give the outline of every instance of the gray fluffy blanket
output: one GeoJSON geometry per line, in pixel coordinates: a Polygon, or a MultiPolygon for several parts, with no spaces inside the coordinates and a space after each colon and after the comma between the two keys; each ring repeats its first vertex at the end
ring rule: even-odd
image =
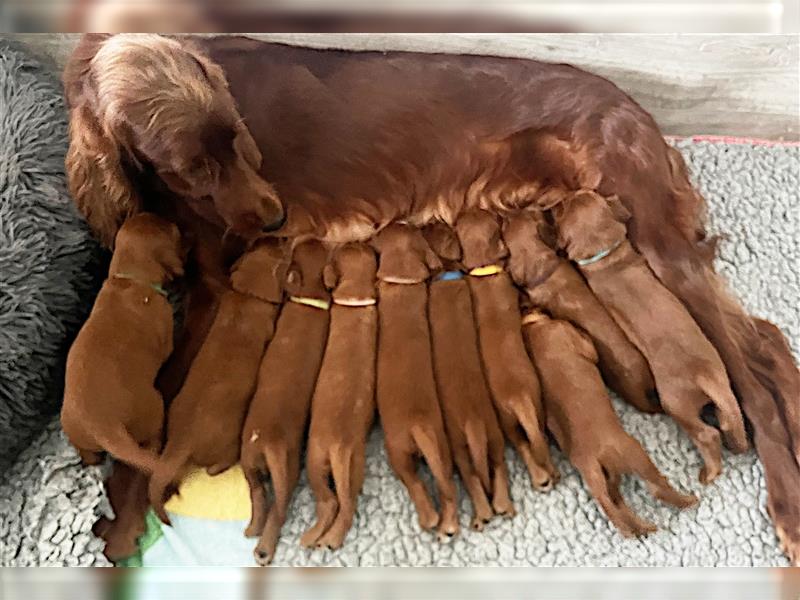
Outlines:
{"type": "Polygon", "coordinates": [[[0,474],[7,467],[22,447],[40,432],[59,407],[66,345],[88,313],[94,290],[93,266],[96,258],[96,245],[67,193],[64,170],[64,158],[67,146],[67,119],[62,98],[61,84],[48,67],[31,58],[20,48],[7,41],[0,41],[0,474]]]}
{"type": "MultiPolygon", "coordinates": [[[[659,532],[644,540],[626,540],[613,530],[583,486],[578,475],[556,451],[556,459],[564,478],[550,494],[533,493],[521,462],[510,455],[512,490],[519,514],[512,520],[492,522],[482,534],[468,531],[469,502],[464,497],[462,508],[463,533],[451,545],[439,545],[430,534],[420,533],[408,496],[387,465],[379,431],[374,432],[370,442],[366,481],[352,532],[339,552],[307,552],[298,546],[299,535],[313,520],[313,498],[304,480],[300,485],[276,558],[277,565],[617,565],[640,566],[697,565],[786,565],[764,507],[765,491],[762,470],[752,452],[736,458],[727,454],[724,475],[705,489],[696,482],[700,459],[686,437],[668,417],[643,415],[618,402],[616,406],[627,430],[640,439],[659,467],[679,487],[701,495],[698,507],[682,512],[656,504],[638,482],[627,481],[624,491],[635,510],[662,526],[659,532]]],[[[800,264],[799,147],[679,141],[678,145],[708,201],[713,229],[727,233],[717,264],[750,311],[778,323],[788,335],[797,356],[800,327],[800,283],[796,266],[800,264]]],[[[80,467],[77,456],[67,444],[56,421],[21,456],[0,486],[0,565],[103,564],[101,543],[90,534],[95,515],[106,509],[99,469],[80,467]]]]}

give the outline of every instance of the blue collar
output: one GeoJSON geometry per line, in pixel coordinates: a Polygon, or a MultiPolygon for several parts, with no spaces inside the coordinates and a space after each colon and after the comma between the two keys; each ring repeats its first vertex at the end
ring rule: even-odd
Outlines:
{"type": "Polygon", "coordinates": [[[452,271],[445,271],[441,273],[435,277],[434,281],[455,281],[464,278],[464,273],[459,270],[454,270],[452,271]]]}

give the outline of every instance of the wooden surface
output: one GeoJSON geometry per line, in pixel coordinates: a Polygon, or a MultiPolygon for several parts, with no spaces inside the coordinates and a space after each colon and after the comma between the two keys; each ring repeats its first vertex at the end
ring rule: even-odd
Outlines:
{"type": "MultiPolygon", "coordinates": [[[[686,136],[699,134],[753,137],[776,140],[800,140],[800,39],[797,35],[563,34],[253,34],[259,39],[323,48],[341,48],[359,50],[409,50],[425,52],[447,52],[535,58],[546,61],[571,63],[606,77],[613,81],[651,112],[666,135],[686,136]]],[[[79,37],[71,34],[10,34],[14,38],[23,41],[41,55],[50,57],[62,66],[79,37]]]]}

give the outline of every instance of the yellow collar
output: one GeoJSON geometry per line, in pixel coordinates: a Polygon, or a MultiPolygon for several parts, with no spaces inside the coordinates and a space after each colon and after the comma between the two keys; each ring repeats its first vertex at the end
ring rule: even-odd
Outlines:
{"type": "Polygon", "coordinates": [[[497,265],[488,265],[474,268],[469,271],[469,275],[472,276],[481,277],[495,275],[504,272],[504,267],[497,265]]]}
{"type": "Polygon", "coordinates": [[[535,323],[547,319],[547,315],[537,310],[533,310],[522,317],[522,323],[523,326],[535,323]]]}
{"type": "Polygon", "coordinates": [[[299,304],[323,310],[329,310],[330,306],[330,302],[329,301],[311,297],[294,296],[290,296],[289,301],[299,304]]]}
{"type": "Polygon", "coordinates": [[[337,305],[351,307],[362,307],[373,306],[377,302],[375,298],[353,298],[335,299],[334,297],[333,303],[337,305]]]}

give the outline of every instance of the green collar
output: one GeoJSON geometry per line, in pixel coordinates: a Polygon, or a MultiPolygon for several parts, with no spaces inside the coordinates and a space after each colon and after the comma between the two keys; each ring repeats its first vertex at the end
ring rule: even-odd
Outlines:
{"type": "Polygon", "coordinates": [[[158,283],[145,282],[129,274],[125,273],[117,273],[112,276],[116,279],[128,280],[148,286],[166,298],[168,295],[167,291],[158,283]]]}
{"type": "Polygon", "coordinates": [[[599,252],[593,256],[588,258],[583,259],[579,259],[575,261],[579,266],[585,266],[593,264],[599,261],[608,256],[622,244],[626,239],[622,239],[617,242],[610,247],[599,252]]]}

